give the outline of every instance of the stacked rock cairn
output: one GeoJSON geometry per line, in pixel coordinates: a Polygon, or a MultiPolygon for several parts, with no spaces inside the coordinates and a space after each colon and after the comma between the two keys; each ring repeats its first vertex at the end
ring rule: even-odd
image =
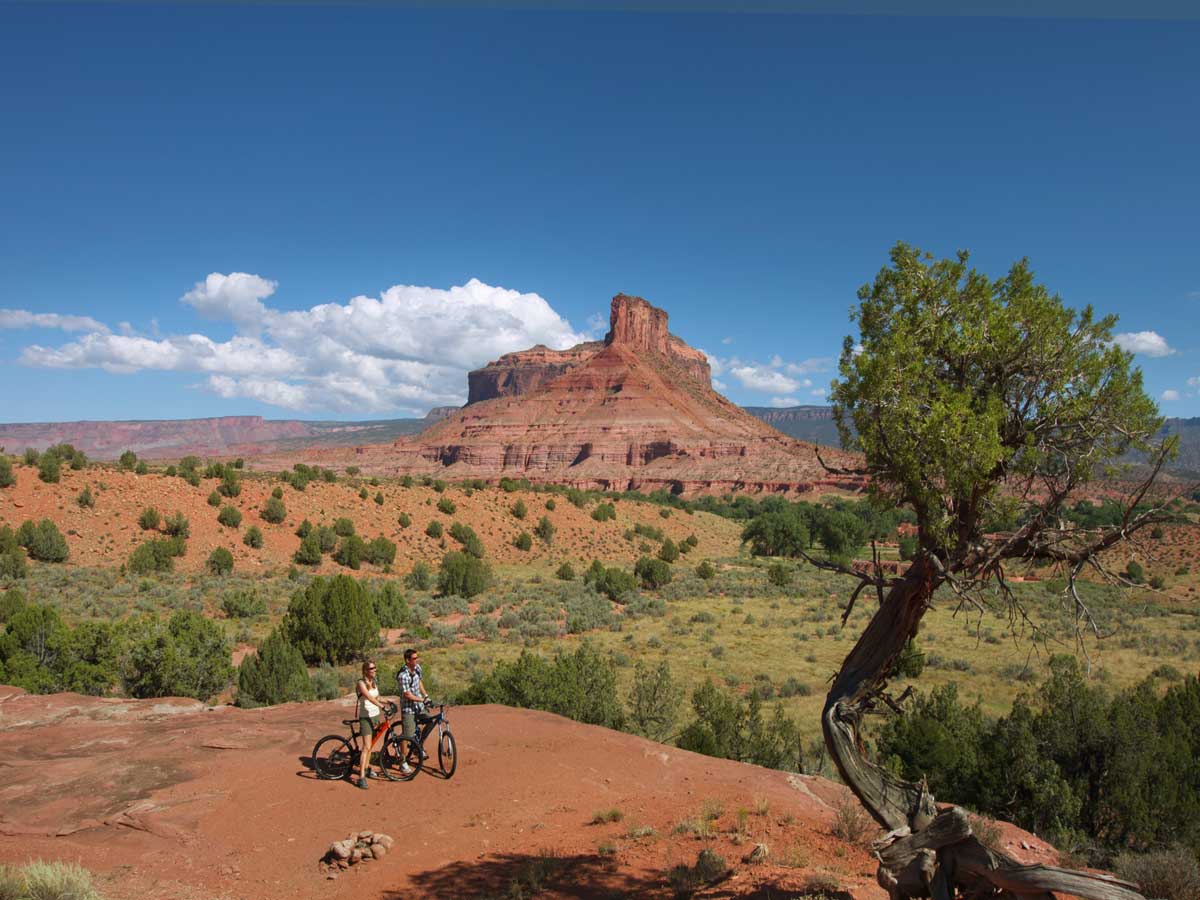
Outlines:
{"type": "Polygon", "coordinates": [[[321,864],[331,877],[335,878],[340,870],[347,869],[355,865],[383,858],[394,844],[393,838],[386,834],[369,831],[352,832],[346,839],[333,842],[321,860],[321,864]]]}

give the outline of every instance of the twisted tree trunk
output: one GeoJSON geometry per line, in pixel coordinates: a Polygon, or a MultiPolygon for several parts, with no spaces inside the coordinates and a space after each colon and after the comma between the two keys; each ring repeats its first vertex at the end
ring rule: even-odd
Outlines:
{"type": "Polygon", "coordinates": [[[1108,876],[1041,865],[1026,866],[984,845],[973,835],[966,812],[954,806],[939,812],[926,784],[905,781],[867,758],[859,732],[862,716],[876,706],[905,645],[916,633],[939,581],[931,562],[923,557],[916,560],[899,583],[889,590],[884,601],[843,663],[827,697],[821,721],[826,745],[843,779],[877,821],[891,832],[873,846],[880,863],[876,878],[894,900],[911,897],[932,897],[936,900],[951,900],[955,895],[1048,900],[1052,891],[1095,900],[1143,900],[1137,886],[1108,876]]]}

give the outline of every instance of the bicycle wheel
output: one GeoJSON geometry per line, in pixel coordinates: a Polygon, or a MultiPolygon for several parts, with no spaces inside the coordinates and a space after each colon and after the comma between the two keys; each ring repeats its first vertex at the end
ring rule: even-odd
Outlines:
{"type": "Polygon", "coordinates": [[[380,766],[385,776],[391,780],[407,781],[412,779],[416,774],[419,768],[419,755],[416,754],[414,742],[410,742],[407,748],[409,771],[405,772],[403,766],[404,760],[401,756],[401,733],[397,730],[389,731],[378,751],[380,766]]]}
{"type": "Polygon", "coordinates": [[[355,754],[351,744],[341,735],[328,735],[317,742],[312,753],[313,766],[319,778],[330,780],[340,780],[347,777],[355,762],[355,754]]]}
{"type": "Polygon", "coordinates": [[[438,744],[438,752],[439,766],[445,778],[449,779],[455,773],[457,762],[456,744],[452,733],[447,730],[442,732],[438,744]]]}

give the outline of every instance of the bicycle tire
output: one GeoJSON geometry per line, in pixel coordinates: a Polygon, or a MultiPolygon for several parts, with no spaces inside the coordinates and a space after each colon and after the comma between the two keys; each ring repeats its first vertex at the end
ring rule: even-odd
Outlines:
{"type": "MultiPolygon", "coordinates": [[[[408,781],[415,777],[420,765],[413,765],[412,760],[414,753],[415,742],[409,742],[408,749],[410,772],[405,773],[402,767],[404,761],[400,756],[401,733],[397,730],[389,730],[378,752],[380,767],[387,779],[395,781],[408,781]]],[[[419,761],[419,754],[415,757],[419,761]]]]}
{"type": "Polygon", "coordinates": [[[445,730],[441,735],[438,742],[438,753],[439,767],[444,777],[448,779],[454,775],[457,765],[457,753],[455,740],[450,730],[445,730]]]}
{"type": "Polygon", "coordinates": [[[314,747],[312,754],[313,767],[318,777],[325,780],[343,780],[348,776],[355,763],[355,753],[350,743],[342,735],[327,735],[319,740],[314,747]]]}

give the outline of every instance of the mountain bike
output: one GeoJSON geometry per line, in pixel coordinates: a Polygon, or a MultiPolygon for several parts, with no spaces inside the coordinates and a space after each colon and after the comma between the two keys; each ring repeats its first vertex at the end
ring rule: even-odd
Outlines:
{"type": "Polygon", "coordinates": [[[431,756],[424,748],[427,739],[433,732],[437,731],[437,771],[443,779],[449,779],[455,774],[457,763],[457,753],[455,740],[450,730],[445,705],[429,703],[429,707],[437,706],[439,711],[435,714],[420,712],[416,714],[417,734],[415,739],[405,742],[401,723],[392,723],[379,751],[380,766],[391,780],[410,780],[423,769],[433,775],[434,770],[425,764],[431,756]],[[403,771],[406,762],[410,771],[403,771]],[[407,744],[402,756],[402,744],[407,744]]]}
{"type": "MultiPolygon", "coordinates": [[[[341,722],[350,728],[349,736],[330,734],[318,740],[312,752],[313,767],[319,779],[340,780],[347,778],[359,761],[363,745],[359,719],[348,719],[341,722]]],[[[384,714],[371,736],[371,744],[392,727],[392,720],[399,709],[394,702],[389,701],[380,706],[384,714]]],[[[380,770],[386,779],[396,780],[383,765],[383,745],[375,752],[380,759],[380,770]]]]}

